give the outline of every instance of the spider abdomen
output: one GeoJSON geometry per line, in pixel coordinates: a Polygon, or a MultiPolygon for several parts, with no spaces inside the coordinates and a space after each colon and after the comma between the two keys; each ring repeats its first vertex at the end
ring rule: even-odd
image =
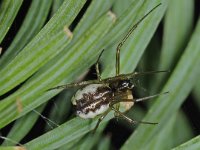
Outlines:
{"type": "Polygon", "coordinates": [[[108,110],[110,101],[112,100],[113,93],[109,86],[102,84],[93,84],[85,86],[81,89],[79,89],[73,97],[72,100],[72,104],[76,106],[76,113],[79,117],[84,118],[93,118],[103,113],[108,110]]]}

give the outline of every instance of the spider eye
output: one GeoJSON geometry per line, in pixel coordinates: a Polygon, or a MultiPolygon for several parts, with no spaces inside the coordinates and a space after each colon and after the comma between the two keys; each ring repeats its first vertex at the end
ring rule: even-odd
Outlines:
{"type": "Polygon", "coordinates": [[[122,85],[124,87],[128,87],[129,83],[127,82],[123,82],[122,85]]]}
{"type": "Polygon", "coordinates": [[[126,88],[131,89],[135,86],[128,80],[124,80],[126,81],[121,81],[123,82],[119,83],[119,87],[122,89],[128,89],[126,88]]]}

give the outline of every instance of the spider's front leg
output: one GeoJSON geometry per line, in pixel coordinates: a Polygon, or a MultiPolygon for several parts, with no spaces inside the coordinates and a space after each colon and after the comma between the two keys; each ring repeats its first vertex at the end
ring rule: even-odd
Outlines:
{"type": "Polygon", "coordinates": [[[64,85],[57,86],[49,89],[47,91],[58,89],[66,89],[70,88],[77,87],[85,86],[91,84],[97,84],[102,83],[98,80],[87,80],[89,81],[84,81],[77,83],[72,83],[64,85]]]}

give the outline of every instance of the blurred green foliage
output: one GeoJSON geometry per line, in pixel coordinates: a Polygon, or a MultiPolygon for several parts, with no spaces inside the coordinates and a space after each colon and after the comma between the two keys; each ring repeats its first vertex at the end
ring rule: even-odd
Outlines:
{"type": "MultiPolygon", "coordinates": [[[[97,119],[91,120],[84,120],[73,115],[70,100],[76,89],[46,91],[49,88],[68,83],[76,82],[84,78],[88,71],[95,62],[101,50],[105,48],[101,61],[102,78],[115,76],[115,54],[117,45],[130,28],[151,9],[160,3],[163,3],[139,25],[123,46],[121,52],[121,73],[129,73],[135,70],[143,71],[156,70],[170,70],[170,73],[163,75],[158,74],[151,76],[145,76],[138,87],[146,86],[149,93],[158,93],[162,91],[169,91],[169,95],[161,96],[147,105],[148,111],[139,105],[137,105],[127,113],[128,117],[160,123],[155,126],[143,125],[133,126],[121,120],[117,122],[130,133],[119,147],[124,150],[135,149],[150,149],[154,150],[167,149],[198,149],[200,141],[199,136],[195,137],[195,131],[188,117],[181,107],[189,94],[193,94],[193,103],[197,104],[197,110],[200,106],[199,84],[200,46],[199,38],[200,32],[200,20],[194,12],[194,1],[183,0],[179,1],[161,0],[93,0],[89,1],[83,0],[32,0],[18,29],[8,47],[4,47],[10,31],[13,27],[17,18],[27,2],[22,0],[1,0],[0,5],[0,39],[2,51],[0,59],[0,128],[2,133],[7,132],[9,134],[0,136],[4,141],[0,147],[0,149],[16,149],[21,147],[32,150],[45,149],[96,149],[103,150],[116,148],[113,138],[119,139],[124,137],[113,137],[118,129],[104,132],[107,128],[109,120],[114,117],[112,113],[108,115],[94,135],[90,133],[96,123],[97,119]],[[41,135],[28,141],[24,137],[35,133],[31,129],[38,124],[39,116],[43,119],[44,123],[41,135]],[[48,109],[47,117],[40,114],[48,109]]],[[[135,80],[140,82],[140,78],[135,80]]]]}

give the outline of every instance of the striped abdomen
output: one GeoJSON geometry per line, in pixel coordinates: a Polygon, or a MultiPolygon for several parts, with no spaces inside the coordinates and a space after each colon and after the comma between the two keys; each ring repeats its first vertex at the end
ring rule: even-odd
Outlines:
{"type": "Polygon", "coordinates": [[[75,106],[76,104],[76,114],[82,118],[93,118],[98,115],[103,113],[108,110],[110,101],[112,100],[112,92],[109,86],[108,86],[101,84],[92,84],[86,86],[81,89],[78,90],[72,99],[72,102],[75,106]]]}

